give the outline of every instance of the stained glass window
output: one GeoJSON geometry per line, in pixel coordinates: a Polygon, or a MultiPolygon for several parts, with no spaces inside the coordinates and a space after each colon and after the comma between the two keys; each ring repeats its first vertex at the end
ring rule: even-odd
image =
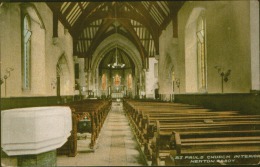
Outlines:
{"type": "Polygon", "coordinates": [[[106,86],[107,88],[106,83],[106,75],[104,73],[102,76],[102,90],[106,90],[106,86]]]}
{"type": "Polygon", "coordinates": [[[133,75],[129,74],[127,80],[127,85],[129,90],[132,89],[132,76],[133,75]]]}
{"type": "Polygon", "coordinates": [[[121,78],[117,73],[114,78],[114,84],[115,86],[119,86],[121,81],[121,78]]]}

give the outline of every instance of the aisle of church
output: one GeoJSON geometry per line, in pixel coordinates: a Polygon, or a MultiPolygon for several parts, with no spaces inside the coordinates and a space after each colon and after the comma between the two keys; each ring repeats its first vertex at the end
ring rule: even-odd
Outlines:
{"type": "Polygon", "coordinates": [[[84,146],[84,140],[79,140],[78,145],[79,152],[76,157],[58,156],[57,161],[57,166],[140,166],[145,165],[145,161],[142,158],[141,154],[138,150],[138,145],[135,139],[130,127],[126,116],[123,111],[122,102],[113,102],[111,111],[110,111],[104,124],[98,139],[96,147],[94,152],[89,152],[85,150],[85,151],[80,147],[84,146]]]}

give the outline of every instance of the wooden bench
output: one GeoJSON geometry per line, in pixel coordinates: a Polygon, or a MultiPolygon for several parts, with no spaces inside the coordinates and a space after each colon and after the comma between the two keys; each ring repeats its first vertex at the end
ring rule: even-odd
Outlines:
{"type": "MultiPolygon", "coordinates": [[[[238,131],[231,130],[233,131],[217,131],[213,132],[207,131],[209,132],[188,132],[190,133],[184,132],[185,133],[179,132],[172,132],[171,143],[170,148],[172,149],[168,158],[168,161],[166,161],[166,165],[186,165],[191,164],[192,160],[188,158],[180,159],[176,158],[181,156],[186,157],[191,155],[199,157],[205,155],[209,156],[222,155],[226,155],[231,156],[244,154],[245,155],[252,155],[256,154],[259,155],[260,147],[260,130],[236,130],[238,131]]],[[[246,162],[246,159],[241,159],[240,157],[233,159],[231,157],[228,159],[220,159],[217,161],[210,162],[210,164],[226,164],[223,161],[231,160],[227,164],[256,164],[260,162],[260,157],[252,159],[248,162],[246,162]]],[[[206,158],[200,158],[204,160],[206,158]]]]}
{"type": "MultiPolygon", "coordinates": [[[[185,123],[167,124],[162,124],[157,120],[156,127],[156,133],[154,137],[153,142],[150,147],[153,153],[152,154],[153,163],[158,165],[159,161],[164,159],[165,155],[170,154],[170,150],[174,148],[176,153],[181,153],[180,149],[188,150],[192,150],[188,153],[194,153],[192,154],[201,153],[207,154],[210,153],[205,151],[208,146],[212,153],[211,147],[212,145],[208,144],[207,146],[203,144],[207,141],[210,143],[211,141],[223,141],[219,145],[223,144],[227,144],[233,145],[229,147],[237,147],[228,151],[232,152],[236,152],[246,145],[251,143],[257,144],[254,150],[258,148],[258,151],[260,151],[260,137],[259,133],[260,127],[260,120],[248,121],[245,116],[244,120],[228,120],[222,119],[222,121],[217,122],[205,123],[183,122],[185,123]],[[241,139],[241,145],[239,145],[239,142],[235,142],[240,137],[241,139]],[[180,141],[183,143],[187,143],[184,145],[180,145],[180,141]],[[228,138],[230,138],[229,143],[226,142],[228,138]],[[194,144],[194,148],[190,148],[192,144],[194,144]],[[198,145],[197,152],[194,150],[198,145]],[[229,144],[233,142],[234,140],[234,144],[229,144]],[[190,144],[187,144],[189,140],[190,144]],[[182,147],[186,146],[186,149],[182,147]],[[182,141],[179,139],[183,139],[183,142],[182,141]],[[199,146],[201,144],[201,147],[199,146]]],[[[250,150],[245,149],[244,152],[249,152],[250,150]]],[[[214,153],[218,153],[217,149],[214,153]]],[[[228,147],[223,145],[226,149],[228,147]]],[[[217,142],[214,144],[218,145],[217,142]]]]}
{"type": "Polygon", "coordinates": [[[91,122],[90,125],[91,129],[87,129],[84,131],[89,131],[91,134],[91,141],[89,147],[93,148],[102,126],[108,113],[111,108],[111,99],[110,101],[106,100],[82,100],[84,101],[80,101],[72,102],[67,104],[63,104],[64,106],[68,106],[71,108],[72,114],[72,130],[71,135],[68,140],[58,151],[59,154],[66,154],[69,156],[76,156],[77,152],[77,141],[78,125],[79,121],[80,121],[87,118],[91,122]]]}
{"type": "Polygon", "coordinates": [[[176,110],[171,108],[170,110],[164,110],[166,109],[159,110],[161,111],[150,109],[152,110],[142,110],[142,111],[141,115],[139,110],[136,114],[132,115],[131,121],[134,126],[136,133],[139,137],[140,138],[140,142],[147,142],[149,139],[149,134],[148,129],[152,129],[152,125],[153,126],[156,119],[162,121],[162,120],[170,122],[171,122],[173,118],[176,122],[176,118],[182,119],[183,117],[187,117],[187,115],[197,117],[204,117],[205,119],[210,116],[229,115],[235,115],[239,112],[235,111],[227,111],[211,112],[207,112],[211,110],[205,109],[197,109],[199,108],[193,109],[184,109],[186,108],[176,110]]]}
{"type": "MultiPolygon", "coordinates": [[[[166,160],[166,165],[188,165],[191,161],[190,159],[182,160],[174,158],[177,156],[193,156],[191,155],[201,156],[206,154],[214,156],[214,155],[227,154],[236,156],[237,153],[252,155],[258,152],[258,158],[253,159],[259,162],[260,142],[259,144],[260,134],[260,115],[242,115],[237,111],[213,111],[196,106],[182,104],[153,102],[140,102],[132,100],[128,100],[124,102],[124,108],[135,130],[140,142],[146,146],[144,150],[148,160],[151,159],[153,165],[159,165],[161,160],[166,160]],[[212,149],[211,146],[217,147],[219,149],[212,149]]],[[[227,162],[231,159],[215,162],[217,164],[223,164],[228,163],[239,164],[243,159],[236,158],[236,162],[227,162]]],[[[202,161],[201,166],[204,160],[198,160],[194,159],[194,165],[198,165],[202,161]]]]}

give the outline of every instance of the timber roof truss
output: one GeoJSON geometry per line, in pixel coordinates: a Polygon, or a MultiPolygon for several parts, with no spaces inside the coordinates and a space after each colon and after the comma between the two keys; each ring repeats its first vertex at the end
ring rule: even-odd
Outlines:
{"type": "MultiPolygon", "coordinates": [[[[184,3],[184,1],[109,1],[103,1],[97,2],[91,1],[87,2],[85,1],[73,2],[67,1],[65,2],[47,2],[48,5],[54,13],[54,17],[56,21],[60,20],[69,31],[73,38],[74,46],[74,53],[80,57],[91,57],[91,56],[102,40],[115,33],[119,33],[132,41],[139,51],[144,62],[146,58],[153,57],[157,54],[159,54],[159,37],[162,32],[171,21],[175,23],[173,28],[176,33],[177,21],[177,13],[178,11],[184,3]],[[118,23],[115,26],[115,19],[118,23]]],[[[58,23],[54,23],[55,26],[58,23]]]]}

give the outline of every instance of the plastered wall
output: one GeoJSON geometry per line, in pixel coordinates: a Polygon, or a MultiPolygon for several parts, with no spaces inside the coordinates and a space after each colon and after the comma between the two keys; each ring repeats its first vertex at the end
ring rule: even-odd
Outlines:
{"type": "Polygon", "coordinates": [[[159,94],[163,94],[166,95],[166,99],[163,100],[168,100],[170,99],[170,95],[174,93],[173,90],[174,92],[172,81],[172,74],[173,70],[177,75],[178,78],[181,73],[178,73],[178,68],[177,64],[179,63],[176,58],[178,54],[178,39],[174,38],[173,37],[173,27],[172,22],[171,22],[162,33],[159,39],[159,45],[160,49],[159,58],[158,76],[159,84],[159,94]]]}
{"type": "Polygon", "coordinates": [[[146,84],[145,88],[146,98],[150,98],[154,99],[155,97],[155,89],[158,88],[158,71],[154,71],[159,69],[155,69],[154,65],[158,63],[158,61],[154,58],[149,58],[149,69],[146,71],[145,76],[146,74],[145,80],[146,78],[145,86],[146,84]]]}
{"type": "Polygon", "coordinates": [[[22,57],[21,28],[21,16],[20,3],[5,3],[1,6],[0,13],[0,24],[1,30],[0,34],[1,46],[1,76],[5,75],[5,71],[7,67],[11,67],[14,69],[11,74],[6,83],[6,89],[4,84],[1,85],[1,97],[13,97],[36,96],[55,96],[57,87],[56,82],[56,66],[61,56],[64,56],[66,61],[66,72],[61,77],[63,80],[64,85],[61,85],[61,95],[74,95],[74,67],[72,54],[73,50],[72,36],[66,31],[61,23],[58,24],[59,37],[54,40],[52,36],[53,27],[52,12],[45,3],[33,3],[34,7],[38,12],[41,23],[39,23],[37,19],[32,19],[32,34],[31,41],[32,45],[31,50],[31,89],[26,91],[22,89],[22,65],[21,61],[22,57]]]}
{"type": "MultiPolygon", "coordinates": [[[[194,2],[186,2],[178,14],[179,46],[180,53],[178,59],[178,65],[182,72],[188,68],[187,63],[188,59],[184,60],[187,55],[190,48],[187,49],[185,45],[189,45],[189,43],[185,42],[185,29],[190,18],[192,17],[191,14],[194,9],[202,8],[205,9],[206,27],[206,43],[207,65],[207,92],[210,93],[221,92],[221,78],[215,67],[218,66],[225,72],[230,69],[231,73],[229,81],[224,83],[224,93],[228,93],[237,92],[241,93],[250,91],[250,80],[251,82],[250,73],[250,39],[249,32],[250,34],[249,23],[249,1],[220,1],[198,2],[192,1],[194,2]]],[[[181,91],[189,93],[191,89],[187,89],[194,84],[186,81],[190,78],[192,78],[193,73],[186,73],[185,78],[182,74],[181,81],[185,84],[181,84],[181,91]]]]}

